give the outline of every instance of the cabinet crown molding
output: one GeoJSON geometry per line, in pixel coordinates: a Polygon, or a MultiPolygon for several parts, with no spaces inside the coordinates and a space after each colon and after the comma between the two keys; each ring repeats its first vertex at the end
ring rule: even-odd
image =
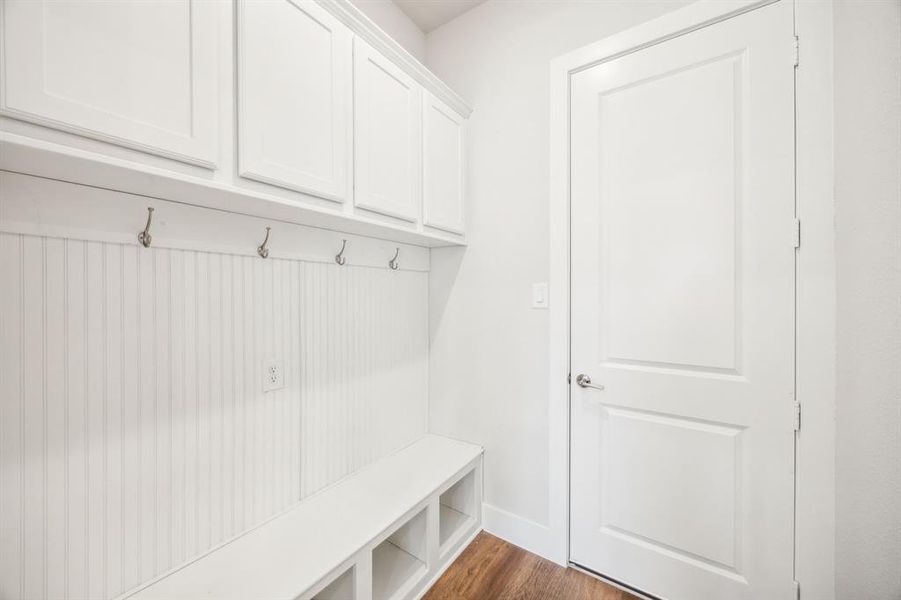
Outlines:
{"type": "Polygon", "coordinates": [[[469,118],[473,110],[462,97],[453,90],[352,4],[350,0],[314,0],[352,30],[354,34],[363,39],[402,69],[427,90],[465,118],[469,118]]]}

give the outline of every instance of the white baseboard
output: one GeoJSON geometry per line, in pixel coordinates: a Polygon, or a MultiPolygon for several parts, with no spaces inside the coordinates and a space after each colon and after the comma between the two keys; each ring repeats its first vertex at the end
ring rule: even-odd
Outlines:
{"type": "Polygon", "coordinates": [[[552,532],[549,527],[495,507],[483,502],[482,513],[482,525],[484,530],[508,542],[547,559],[564,566],[554,555],[554,548],[552,532]]]}

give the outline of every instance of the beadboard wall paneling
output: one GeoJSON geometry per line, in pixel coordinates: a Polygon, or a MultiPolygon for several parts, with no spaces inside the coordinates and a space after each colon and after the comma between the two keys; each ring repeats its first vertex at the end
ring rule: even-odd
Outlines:
{"type": "Polygon", "coordinates": [[[207,252],[0,232],[0,590],[0,598],[112,598],[220,544],[383,455],[414,440],[426,430],[428,325],[427,273],[207,252]],[[283,361],[286,385],[282,390],[262,393],[263,361],[269,357],[283,361]]]}

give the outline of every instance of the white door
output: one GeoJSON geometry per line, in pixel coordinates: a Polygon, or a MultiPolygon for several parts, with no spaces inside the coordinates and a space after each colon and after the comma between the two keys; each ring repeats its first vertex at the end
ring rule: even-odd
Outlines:
{"type": "Polygon", "coordinates": [[[791,4],[785,0],[599,64],[572,76],[571,97],[572,309],[571,484],[571,561],[660,598],[672,600],[788,599],[792,591],[794,340],[793,28],[791,4]],[[604,390],[575,384],[580,373],[604,390]]]}
{"type": "Polygon", "coordinates": [[[213,169],[218,158],[219,80],[218,48],[220,11],[219,4],[200,0],[174,0],[167,2],[124,2],[117,0],[6,0],[0,3],[3,42],[0,114],[213,169]]]}
{"type": "Polygon", "coordinates": [[[346,200],[350,191],[352,75],[352,32],[317,3],[306,0],[238,0],[238,84],[239,158],[240,174],[244,177],[338,201],[346,200]]]}
{"type": "Polygon", "coordinates": [[[422,119],[421,115],[422,89],[413,79],[360,38],[354,38],[354,101],[355,147],[354,151],[355,207],[408,221],[416,221],[421,215],[422,183],[422,119]]]}
{"type": "Polygon", "coordinates": [[[463,137],[464,119],[445,104],[429,93],[424,93],[423,128],[423,223],[427,226],[458,234],[464,234],[464,142],[463,137]]]}

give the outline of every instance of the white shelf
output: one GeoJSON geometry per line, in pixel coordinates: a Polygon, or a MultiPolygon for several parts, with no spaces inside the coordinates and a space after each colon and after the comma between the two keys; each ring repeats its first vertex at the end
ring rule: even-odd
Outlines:
{"type": "Polygon", "coordinates": [[[327,208],[304,202],[302,193],[293,199],[259,190],[232,185],[227,182],[191,175],[16,134],[0,130],[0,169],[107,190],[116,191],[250,216],[428,247],[465,246],[465,237],[435,230],[421,224],[402,224],[361,214],[345,214],[340,207],[327,208]]]}

